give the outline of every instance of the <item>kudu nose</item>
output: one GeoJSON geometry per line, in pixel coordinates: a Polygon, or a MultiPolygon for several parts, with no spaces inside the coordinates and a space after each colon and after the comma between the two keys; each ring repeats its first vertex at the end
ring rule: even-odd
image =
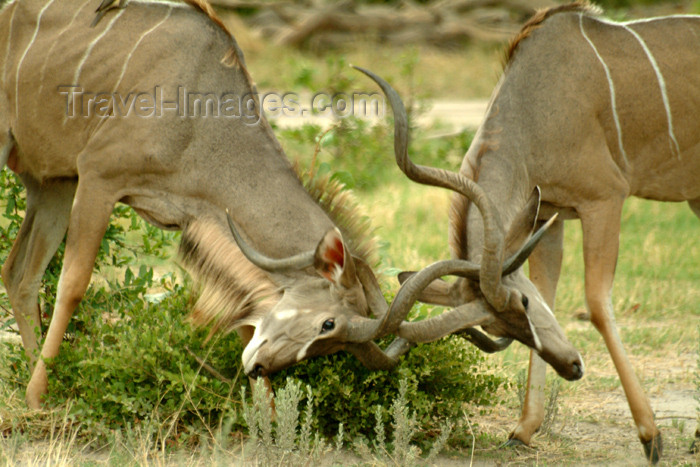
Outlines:
{"type": "Polygon", "coordinates": [[[260,364],[258,364],[254,366],[254,367],[248,374],[249,377],[255,379],[260,378],[258,377],[264,376],[265,371],[264,367],[260,364]]]}
{"type": "Polygon", "coordinates": [[[572,363],[572,376],[570,380],[573,381],[577,380],[582,378],[584,374],[584,369],[583,364],[581,360],[578,360],[572,363]]]}

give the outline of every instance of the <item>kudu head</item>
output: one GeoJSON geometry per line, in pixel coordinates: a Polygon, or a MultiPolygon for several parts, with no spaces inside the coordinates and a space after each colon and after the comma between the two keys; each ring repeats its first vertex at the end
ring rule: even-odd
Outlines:
{"type": "Polygon", "coordinates": [[[465,333],[467,338],[486,351],[502,350],[513,338],[533,349],[563,377],[569,380],[579,379],[583,374],[583,363],[579,353],[568,341],[550,309],[533,284],[525,277],[521,267],[554,218],[533,234],[540,202],[539,188],[535,190],[506,233],[500,223],[498,212],[479,185],[459,173],[414,164],[408,156],[408,123],[404,106],[399,96],[388,83],[369,71],[357,68],[377,83],[386,95],[394,112],[395,138],[395,156],[398,165],[409,178],[419,183],[447,188],[468,198],[479,210],[482,220],[479,229],[483,237],[483,247],[480,265],[466,260],[442,261],[428,267],[416,274],[406,273],[401,276],[402,286],[392,306],[405,294],[412,300],[419,300],[455,308],[427,322],[403,323],[399,326],[398,335],[411,342],[427,342],[451,333],[465,333]],[[505,338],[495,342],[473,327],[479,325],[492,335],[505,338]],[[455,275],[461,278],[452,284],[442,281],[440,276],[455,275]]]}
{"type": "Polygon", "coordinates": [[[244,371],[250,376],[257,377],[276,372],[310,357],[325,355],[344,350],[351,352],[369,368],[386,369],[394,365],[399,354],[408,350],[408,343],[399,339],[386,353],[371,341],[377,337],[385,334],[385,320],[388,307],[372,270],[362,259],[352,256],[337,228],[330,229],[320,241],[316,249],[283,259],[271,259],[254,250],[242,237],[232,219],[228,216],[230,230],[244,255],[255,265],[270,274],[280,274],[294,277],[283,290],[280,300],[256,323],[254,335],[243,352],[244,371]],[[312,269],[316,272],[309,275],[305,273],[312,269]]]}

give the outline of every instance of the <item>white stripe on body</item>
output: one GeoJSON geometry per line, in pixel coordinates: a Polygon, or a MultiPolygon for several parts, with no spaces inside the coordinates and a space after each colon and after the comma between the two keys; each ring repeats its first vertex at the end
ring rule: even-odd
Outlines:
{"type": "MultiPolygon", "coordinates": [[[[76,86],[80,86],[79,81],[80,75],[83,67],[95,46],[110,30],[119,17],[120,17],[126,9],[120,9],[117,13],[111,20],[106,27],[88,46],[76,69],[73,80],[70,84],[76,86]]],[[[64,116],[63,125],[65,126],[68,118],[68,114],[64,116]]]]}
{"type": "Polygon", "coordinates": [[[153,1],[133,0],[129,0],[129,3],[134,4],[151,5],[149,6],[155,5],[166,5],[172,8],[182,8],[189,9],[194,8],[190,5],[185,3],[175,1],[163,0],[153,1]]]}
{"type": "Polygon", "coordinates": [[[662,16],[657,17],[643,18],[625,21],[618,23],[611,23],[618,25],[632,25],[653,22],[660,20],[671,19],[691,19],[700,20],[700,15],[682,14],[678,14],[674,15],[662,16]]]}
{"type": "Polygon", "coordinates": [[[619,149],[624,160],[625,164],[629,166],[629,162],[627,156],[623,143],[622,131],[617,110],[616,97],[614,85],[609,68],[603,59],[595,45],[585,31],[583,25],[583,14],[579,14],[579,20],[580,30],[584,38],[589,44],[603,67],[608,81],[610,94],[611,98],[612,112],[617,132],[619,149]]]}
{"type": "Polygon", "coordinates": [[[671,152],[675,154],[679,160],[681,157],[681,153],[677,140],[675,136],[670,105],[665,81],[657,62],[654,57],[643,38],[634,30],[625,24],[620,24],[621,27],[633,35],[644,51],[655,73],[661,93],[665,111],[666,112],[671,152]]]}
{"type": "Polygon", "coordinates": [[[121,72],[113,90],[113,93],[117,91],[120,84],[121,84],[122,80],[125,75],[128,65],[134,53],[144,38],[153,32],[169,19],[172,13],[172,7],[169,7],[167,13],[164,18],[155,25],[145,32],[137,41],[131,50],[127,55],[127,57],[122,67],[121,72]]]}
{"type": "MultiPolygon", "coordinates": [[[[9,62],[11,46],[11,42],[13,29],[14,20],[17,8],[15,7],[10,18],[9,30],[8,34],[4,61],[3,62],[3,67],[2,80],[6,81],[7,70],[7,66],[9,62]]],[[[9,8],[9,5],[5,6],[9,8]]]]}
{"type": "Polygon", "coordinates": [[[26,57],[29,50],[33,46],[39,31],[41,24],[42,17],[44,13],[50,5],[54,3],[55,0],[51,0],[46,3],[40,11],[37,18],[37,22],[31,39],[24,51],[18,63],[15,76],[15,116],[18,120],[19,112],[19,80],[20,70],[24,60],[26,57]]]}
{"type": "Polygon", "coordinates": [[[76,10],[71,20],[59,33],[56,39],[52,42],[51,46],[48,51],[45,55],[45,59],[40,72],[39,87],[37,92],[37,96],[40,96],[43,89],[44,81],[46,70],[47,63],[51,60],[55,58],[53,55],[53,50],[56,45],[60,43],[63,35],[73,24],[76,19],[82,11],[92,0],[87,0],[81,7],[76,10]]]}

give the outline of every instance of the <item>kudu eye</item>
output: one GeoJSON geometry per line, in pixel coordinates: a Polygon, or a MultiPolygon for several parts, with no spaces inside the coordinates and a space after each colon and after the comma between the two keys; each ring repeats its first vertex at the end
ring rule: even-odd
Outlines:
{"type": "Polygon", "coordinates": [[[529,300],[526,295],[522,295],[521,300],[523,307],[527,310],[529,304],[529,300]]]}
{"type": "Polygon", "coordinates": [[[321,331],[321,334],[323,334],[330,331],[334,329],[335,325],[335,323],[334,319],[328,319],[323,323],[321,331]]]}

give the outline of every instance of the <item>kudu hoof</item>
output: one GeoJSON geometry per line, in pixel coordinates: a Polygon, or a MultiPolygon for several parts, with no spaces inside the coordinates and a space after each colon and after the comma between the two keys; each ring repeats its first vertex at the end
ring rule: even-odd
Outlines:
{"type": "Polygon", "coordinates": [[[587,322],[590,321],[590,317],[591,317],[590,313],[586,310],[581,310],[574,313],[574,318],[579,321],[583,321],[587,322]]]}
{"type": "Polygon", "coordinates": [[[652,464],[657,464],[662,454],[663,450],[663,445],[662,438],[659,432],[653,439],[643,444],[644,451],[647,458],[652,464]]]}
{"type": "Polygon", "coordinates": [[[499,447],[501,448],[509,448],[520,447],[522,446],[527,447],[527,444],[526,444],[522,441],[516,438],[510,438],[499,447]]]}

